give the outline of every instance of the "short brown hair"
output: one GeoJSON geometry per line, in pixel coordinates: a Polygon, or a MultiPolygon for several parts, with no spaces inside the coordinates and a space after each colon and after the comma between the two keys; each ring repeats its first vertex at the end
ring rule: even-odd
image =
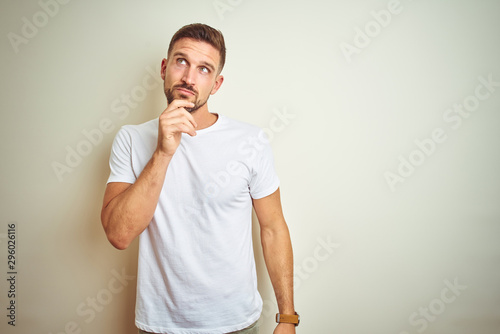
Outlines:
{"type": "Polygon", "coordinates": [[[225,45],[224,38],[221,32],[205,24],[195,23],[184,26],[175,33],[170,42],[168,50],[168,56],[170,56],[170,53],[173,48],[174,44],[180,39],[185,38],[191,38],[200,41],[207,42],[219,51],[220,57],[219,68],[218,72],[220,73],[224,66],[225,62],[226,50],[225,45]]]}

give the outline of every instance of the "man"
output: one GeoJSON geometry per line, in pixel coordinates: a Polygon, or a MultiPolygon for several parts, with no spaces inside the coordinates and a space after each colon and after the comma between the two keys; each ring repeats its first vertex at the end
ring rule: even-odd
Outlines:
{"type": "Polygon", "coordinates": [[[252,205],[259,220],[264,257],[278,303],[280,322],[273,333],[280,334],[295,333],[296,316],[293,300],[293,258],[289,232],[282,213],[278,179],[275,173],[271,150],[258,128],[209,111],[207,104],[209,96],[217,92],[224,80],[221,73],[225,60],[225,44],[221,32],[203,24],[193,24],[181,28],[171,39],[166,60],[162,59],[161,72],[168,106],[157,119],[139,125],[122,127],[116,136],[110,158],[111,171],[104,197],[101,218],[105,232],[112,245],[119,249],[126,249],[136,237],[140,235],[136,311],[136,325],[141,333],[167,333],[180,334],[209,333],[257,333],[259,317],[262,311],[262,300],[258,292],[252,244],[251,221],[252,205]]]}

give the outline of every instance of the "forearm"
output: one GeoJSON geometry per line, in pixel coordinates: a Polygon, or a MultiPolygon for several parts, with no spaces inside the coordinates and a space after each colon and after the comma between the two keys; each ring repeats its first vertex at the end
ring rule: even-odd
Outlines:
{"type": "Polygon", "coordinates": [[[103,225],[109,240],[117,248],[122,249],[127,248],[130,244],[149,224],[155,211],[164,182],[166,173],[171,157],[155,152],[152,157],[139,176],[134,184],[130,185],[127,189],[112,199],[104,209],[102,217],[103,225]]]}
{"type": "Polygon", "coordinates": [[[277,300],[279,312],[283,314],[294,314],[293,285],[293,254],[290,236],[288,228],[284,220],[278,227],[265,229],[261,229],[261,238],[263,249],[264,258],[277,300]]]}

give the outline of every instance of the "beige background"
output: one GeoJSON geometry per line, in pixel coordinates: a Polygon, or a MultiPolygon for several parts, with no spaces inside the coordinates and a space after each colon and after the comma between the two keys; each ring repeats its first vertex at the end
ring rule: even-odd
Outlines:
{"type": "MultiPolygon", "coordinates": [[[[293,240],[296,268],[296,307],[304,320],[297,333],[444,334],[495,334],[500,332],[500,86],[492,86],[489,92],[480,80],[500,81],[500,1],[266,1],[262,0],[118,1],[25,1],[3,0],[0,5],[1,57],[1,159],[0,277],[7,277],[7,223],[17,222],[17,327],[7,325],[7,280],[1,279],[0,333],[44,334],[69,333],[134,333],[134,310],[137,242],[125,251],[115,250],[107,241],[100,225],[100,206],[109,169],[107,163],[112,140],[121,125],[141,123],[158,116],[165,107],[163,92],[151,75],[161,61],[173,33],[185,23],[204,22],[224,31],[228,50],[224,85],[210,101],[210,110],[269,129],[281,183],[284,209],[293,240]],[[451,109],[463,103],[475,111],[460,116],[451,109]],[[79,150],[84,156],[67,158],[70,150],[79,150]],[[390,172],[395,183],[392,187],[385,177],[390,172]],[[413,170],[400,159],[418,164],[413,170]],[[92,144],[84,134],[93,134],[92,144]],[[366,28],[370,36],[362,38],[366,28]]],[[[276,308],[260,250],[256,249],[260,288],[265,304],[263,333],[271,333],[276,308]]]]}

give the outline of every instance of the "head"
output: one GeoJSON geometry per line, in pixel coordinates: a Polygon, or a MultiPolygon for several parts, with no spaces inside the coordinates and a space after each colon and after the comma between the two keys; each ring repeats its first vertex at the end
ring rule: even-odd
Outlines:
{"type": "Polygon", "coordinates": [[[223,81],[223,76],[220,74],[225,62],[225,45],[223,36],[221,32],[206,25],[197,23],[185,26],[175,33],[170,42],[166,59],[162,60],[162,77],[164,81],[164,89],[168,104],[175,99],[185,99],[195,103],[195,107],[187,111],[193,112],[206,105],[209,96],[214,94],[219,88],[223,81]]]}

